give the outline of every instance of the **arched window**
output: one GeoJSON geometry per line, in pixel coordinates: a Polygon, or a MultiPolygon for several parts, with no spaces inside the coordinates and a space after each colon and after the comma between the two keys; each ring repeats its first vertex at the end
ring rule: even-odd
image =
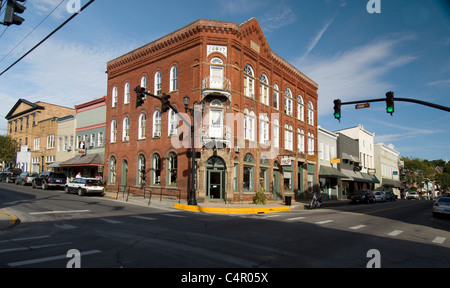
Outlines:
{"type": "Polygon", "coordinates": [[[304,121],[304,104],[303,99],[301,95],[298,95],[297,100],[297,117],[299,120],[304,121]]]}
{"type": "Polygon", "coordinates": [[[290,115],[288,116],[293,116],[293,106],[292,108],[293,102],[292,97],[292,93],[290,89],[291,88],[286,88],[285,91],[285,105],[284,110],[285,114],[290,115]]]}
{"type": "Polygon", "coordinates": [[[254,98],[254,73],[253,68],[249,65],[247,64],[244,69],[244,95],[248,96],[249,97],[254,98]]]}
{"type": "Polygon", "coordinates": [[[128,117],[125,117],[123,121],[123,126],[122,137],[122,141],[129,141],[129,133],[130,125],[130,121],[128,117]]]}
{"type": "Polygon", "coordinates": [[[124,90],[124,104],[129,104],[130,102],[131,85],[130,82],[126,82],[124,90]]]}
{"type": "Polygon", "coordinates": [[[141,115],[140,113],[139,122],[138,135],[138,139],[145,139],[146,137],[146,115],[147,114],[143,113],[141,115]]]}
{"type": "Polygon", "coordinates": [[[145,89],[145,91],[147,91],[148,81],[148,80],[147,76],[143,76],[141,79],[141,85],[139,85],[145,89]]]}
{"type": "Polygon", "coordinates": [[[273,105],[275,109],[279,110],[279,88],[277,84],[275,84],[274,87],[274,94],[273,105]]]}
{"type": "Polygon", "coordinates": [[[269,120],[267,114],[260,114],[260,123],[259,127],[260,131],[260,143],[266,145],[266,146],[270,144],[269,139],[269,120]]]}
{"type": "Polygon", "coordinates": [[[117,140],[117,120],[113,119],[111,122],[111,128],[110,141],[111,143],[115,143],[117,140]]]}
{"type": "Polygon", "coordinates": [[[249,112],[247,108],[244,111],[244,138],[250,140],[254,141],[255,139],[255,117],[255,113],[252,111],[249,112]]]}
{"type": "Polygon", "coordinates": [[[263,104],[268,105],[269,105],[269,84],[268,77],[264,74],[262,74],[260,78],[260,100],[263,104]]]}
{"type": "Polygon", "coordinates": [[[177,184],[177,156],[175,153],[171,152],[168,157],[167,161],[167,177],[168,183],[166,183],[170,186],[176,186],[177,184]]]}
{"type": "Polygon", "coordinates": [[[137,178],[136,176],[137,181],[137,185],[145,186],[146,170],[146,161],[145,156],[141,154],[142,155],[139,155],[137,163],[137,178]]]}
{"type": "Polygon", "coordinates": [[[117,107],[118,99],[118,87],[116,86],[113,87],[112,98],[112,107],[117,107]]]}
{"type": "Polygon", "coordinates": [[[178,68],[175,64],[171,69],[170,72],[170,91],[174,91],[178,90],[178,68]]]}
{"type": "Polygon", "coordinates": [[[161,95],[162,93],[162,78],[160,70],[155,73],[154,82],[154,90],[156,95],[161,95]]]}
{"type": "Polygon", "coordinates": [[[113,156],[111,156],[109,162],[109,184],[115,184],[116,182],[116,158],[113,156]]]}
{"type": "Polygon", "coordinates": [[[161,137],[161,114],[159,110],[156,110],[153,115],[153,138],[156,138],[161,137]]]}
{"type": "Polygon", "coordinates": [[[161,167],[161,159],[159,155],[160,154],[155,154],[152,156],[151,175],[151,185],[160,185],[161,167]]]}
{"type": "Polygon", "coordinates": [[[255,168],[255,164],[254,157],[249,153],[245,155],[244,159],[243,180],[243,187],[245,192],[254,191],[255,168]]]}
{"type": "Polygon", "coordinates": [[[293,150],[293,129],[291,125],[286,124],[285,127],[285,137],[284,142],[285,140],[285,146],[284,148],[289,150],[293,150]]]}
{"type": "Polygon", "coordinates": [[[312,102],[310,100],[308,103],[308,118],[307,120],[308,124],[314,126],[314,106],[312,102]]]}

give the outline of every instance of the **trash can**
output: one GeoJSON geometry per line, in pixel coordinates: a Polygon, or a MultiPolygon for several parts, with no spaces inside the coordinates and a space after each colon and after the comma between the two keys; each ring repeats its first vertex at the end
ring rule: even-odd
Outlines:
{"type": "Polygon", "coordinates": [[[292,196],[285,196],[285,205],[290,206],[291,206],[292,196]]]}

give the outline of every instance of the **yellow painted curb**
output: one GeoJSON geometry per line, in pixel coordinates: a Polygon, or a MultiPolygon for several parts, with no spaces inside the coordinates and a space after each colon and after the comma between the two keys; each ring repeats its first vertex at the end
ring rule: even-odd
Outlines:
{"type": "Polygon", "coordinates": [[[12,214],[2,211],[0,211],[0,213],[11,217],[10,224],[13,225],[17,224],[19,220],[18,217],[12,214]]]}
{"type": "Polygon", "coordinates": [[[187,211],[204,213],[223,214],[251,214],[270,213],[283,212],[292,210],[289,206],[281,207],[269,207],[247,208],[224,208],[208,207],[192,206],[176,203],[173,208],[179,209],[187,211]]]}

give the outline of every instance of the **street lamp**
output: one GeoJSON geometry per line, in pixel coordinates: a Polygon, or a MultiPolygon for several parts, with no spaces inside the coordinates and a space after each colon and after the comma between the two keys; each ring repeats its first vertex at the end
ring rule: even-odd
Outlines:
{"type": "MultiPolygon", "coordinates": [[[[195,113],[194,109],[188,108],[190,101],[190,99],[187,95],[183,97],[183,102],[185,106],[185,111],[187,112],[189,111],[193,117],[193,122],[191,125],[191,132],[192,144],[191,148],[192,152],[192,167],[191,186],[190,193],[188,201],[188,205],[195,206],[197,206],[196,195],[196,174],[195,153],[195,120],[195,113]]],[[[194,108],[195,108],[195,102],[194,104],[194,108]]]]}

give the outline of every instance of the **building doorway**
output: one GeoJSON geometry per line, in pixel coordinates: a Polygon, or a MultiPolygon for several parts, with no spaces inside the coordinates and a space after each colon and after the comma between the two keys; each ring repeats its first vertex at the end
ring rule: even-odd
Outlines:
{"type": "Polygon", "coordinates": [[[221,157],[213,156],[207,161],[206,170],[206,198],[210,200],[224,200],[226,196],[225,189],[226,185],[225,176],[226,166],[224,161],[221,157]]]}

